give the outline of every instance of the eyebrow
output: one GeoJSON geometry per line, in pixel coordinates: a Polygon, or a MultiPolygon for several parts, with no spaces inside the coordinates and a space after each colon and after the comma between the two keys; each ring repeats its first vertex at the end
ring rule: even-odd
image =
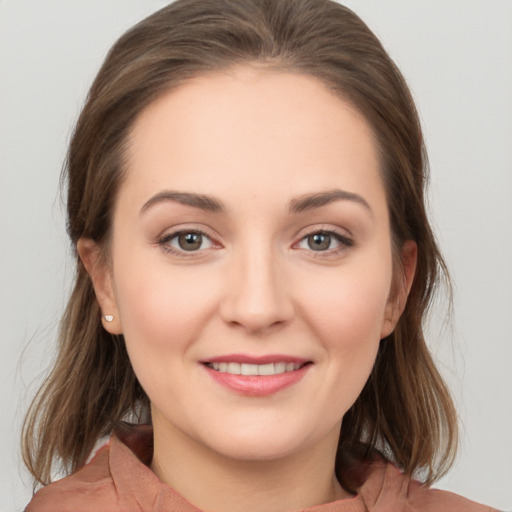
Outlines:
{"type": "Polygon", "coordinates": [[[206,195],[193,193],[170,191],[163,191],[150,198],[141,208],[141,214],[151,207],[162,202],[173,201],[185,205],[201,209],[206,211],[218,213],[224,211],[224,208],[221,202],[214,198],[206,195]]]}
{"type": "MultiPolygon", "coordinates": [[[[145,202],[141,209],[142,214],[151,207],[160,203],[169,201],[178,203],[214,213],[220,213],[226,211],[221,201],[213,197],[202,194],[173,191],[163,191],[153,196],[145,202]]],[[[292,213],[300,213],[309,210],[321,207],[338,200],[351,201],[360,204],[373,213],[371,208],[367,201],[361,196],[357,194],[339,189],[330,190],[330,191],[307,194],[299,197],[290,201],[289,211],[292,213]]]]}
{"type": "Polygon", "coordinates": [[[361,196],[357,194],[339,189],[330,190],[330,191],[308,194],[300,197],[291,201],[290,204],[290,211],[293,213],[299,213],[316,208],[318,208],[338,200],[351,201],[364,206],[371,213],[373,213],[371,208],[367,201],[361,196]]]}

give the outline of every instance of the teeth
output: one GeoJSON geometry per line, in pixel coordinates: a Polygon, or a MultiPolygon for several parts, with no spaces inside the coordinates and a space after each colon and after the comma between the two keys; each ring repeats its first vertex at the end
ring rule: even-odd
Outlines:
{"type": "Polygon", "coordinates": [[[258,371],[258,375],[273,375],[277,372],[275,372],[275,368],[273,362],[269,364],[259,365],[258,371]]]}
{"type": "Polygon", "coordinates": [[[275,363],[274,366],[274,373],[277,374],[283,373],[286,372],[286,363],[275,363]]]}
{"type": "Polygon", "coordinates": [[[224,362],[207,363],[209,367],[217,371],[224,373],[228,373],[237,375],[254,376],[260,375],[263,376],[275,375],[293,371],[300,369],[302,365],[298,364],[281,362],[277,363],[261,364],[263,365],[230,362],[228,363],[224,362]]]}
{"type": "Polygon", "coordinates": [[[258,365],[252,364],[241,364],[240,367],[240,373],[243,375],[258,375],[258,365]]]}
{"type": "Polygon", "coordinates": [[[227,364],[227,367],[226,372],[232,374],[240,374],[241,372],[241,366],[239,363],[235,363],[231,362],[227,364]]]}

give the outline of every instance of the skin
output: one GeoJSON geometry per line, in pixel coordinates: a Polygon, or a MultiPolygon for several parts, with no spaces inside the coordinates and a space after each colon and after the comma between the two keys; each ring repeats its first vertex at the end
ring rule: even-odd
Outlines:
{"type": "Polygon", "coordinates": [[[91,276],[103,314],[114,314],[114,320],[103,326],[112,333],[123,333],[134,370],[150,399],[155,440],[152,470],[197,507],[210,511],[248,510],[269,512],[298,509],[349,497],[334,477],[334,458],[343,416],[357,398],[369,376],[381,339],[391,333],[403,308],[414,272],[415,244],[408,242],[401,253],[405,271],[396,294],[391,294],[393,257],[387,204],[375,145],[369,125],[357,111],[313,77],[246,66],[194,79],[158,99],[142,112],[131,131],[127,156],[127,174],[115,203],[109,265],[103,264],[99,249],[92,240],[81,239],[77,248],[91,276]],[[214,382],[201,361],[232,353],[254,355],[287,354],[311,361],[305,376],[295,384],[269,396],[245,396],[214,382]],[[208,195],[224,205],[219,213],[160,197],[170,191],[208,195]],[[291,212],[289,207],[306,196],[340,189],[353,195],[302,210],[291,212]],[[200,231],[207,234],[198,250],[184,252],[173,233],[200,231]],[[308,235],[333,231],[328,249],[313,250],[308,235]]]}

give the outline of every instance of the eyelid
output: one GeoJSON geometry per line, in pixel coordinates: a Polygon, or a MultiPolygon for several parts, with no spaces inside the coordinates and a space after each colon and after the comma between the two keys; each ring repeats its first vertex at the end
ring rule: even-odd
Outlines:
{"type": "MultiPolygon", "coordinates": [[[[205,229],[204,226],[198,227],[191,225],[178,225],[165,231],[157,237],[156,243],[163,251],[185,258],[190,258],[204,256],[204,253],[210,249],[217,249],[222,248],[222,244],[218,240],[216,236],[211,233],[209,229],[205,229]],[[211,243],[210,247],[193,251],[188,251],[171,246],[168,242],[183,233],[197,233],[208,239],[211,243]]],[[[316,225],[305,228],[297,235],[296,240],[292,245],[292,248],[299,249],[312,253],[317,257],[327,257],[348,249],[355,245],[353,237],[346,230],[330,225],[316,225]],[[335,239],[339,244],[336,248],[317,251],[310,249],[296,247],[308,237],[319,233],[329,235],[335,239]]]]}
{"type": "Polygon", "coordinates": [[[180,225],[165,231],[157,237],[156,245],[160,246],[161,249],[167,253],[173,254],[181,257],[188,258],[199,257],[204,255],[203,253],[209,249],[221,247],[221,244],[217,241],[215,236],[210,233],[207,229],[191,226],[186,226],[180,225]],[[170,241],[180,235],[188,233],[196,233],[208,239],[211,243],[210,247],[193,251],[188,251],[174,247],[169,244],[170,241]]]}
{"type": "Polygon", "coordinates": [[[319,226],[312,226],[308,228],[299,235],[297,241],[292,246],[294,249],[299,244],[306,240],[310,236],[317,234],[324,234],[329,235],[335,239],[341,246],[332,249],[328,249],[324,251],[315,251],[312,249],[302,249],[315,254],[315,257],[319,257],[333,255],[350,248],[354,246],[355,242],[351,234],[349,234],[344,230],[330,226],[321,225],[319,226]]]}

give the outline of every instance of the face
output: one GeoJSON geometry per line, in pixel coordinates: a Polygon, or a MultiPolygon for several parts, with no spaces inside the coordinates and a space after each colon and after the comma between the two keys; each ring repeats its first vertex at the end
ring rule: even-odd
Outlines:
{"type": "Polygon", "coordinates": [[[392,285],[392,247],[387,205],[375,146],[368,123],[353,108],[312,77],[251,68],[243,68],[197,78],[163,96],[141,113],[130,135],[125,179],[120,189],[114,213],[110,268],[92,277],[103,314],[115,314],[107,330],[123,333],[134,370],[151,403],[155,432],[178,433],[191,443],[232,458],[265,460],[286,456],[338,435],[343,416],[357,398],[369,376],[381,339],[391,333],[398,316],[395,300],[389,299],[392,285]]]}

